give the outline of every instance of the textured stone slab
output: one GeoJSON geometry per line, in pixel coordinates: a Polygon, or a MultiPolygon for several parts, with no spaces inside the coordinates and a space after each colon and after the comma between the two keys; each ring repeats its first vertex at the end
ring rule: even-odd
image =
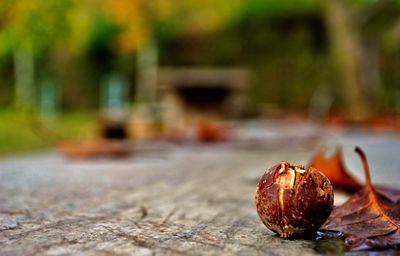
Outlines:
{"type": "Polygon", "coordinates": [[[234,255],[316,255],[322,253],[342,253],[343,245],[337,241],[330,241],[284,240],[277,237],[263,226],[257,215],[254,205],[254,193],[257,180],[266,168],[284,159],[304,165],[321,138],[313,136],[305,136],[303,131],[297,137],[292,134],[289,140],[275,135],[263,139],[245,138],[252,143],[234,143],[219,145],[136,145],[136,153],[131,157],[119,160],[103,159],[81,161],[65,159],[54,153],[0,160],[0,255],[234,255]]]}

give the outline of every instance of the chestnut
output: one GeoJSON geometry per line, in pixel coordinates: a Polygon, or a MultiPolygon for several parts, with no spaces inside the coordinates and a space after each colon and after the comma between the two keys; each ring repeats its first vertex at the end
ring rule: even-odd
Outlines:
{"type": "Polygon", "coordinates": [[[299,235],[317,230],[328,218],[333,208],[333,188],[329,180],[323,173],[312,167],[306,170],[303,165],[292,165],[285,161],[282,161],[265,172],[258,183],[255,195],[255,201],[258,214],[265,226],[276,233],[283,238],[289,238],[295,235],[299,235]]]}

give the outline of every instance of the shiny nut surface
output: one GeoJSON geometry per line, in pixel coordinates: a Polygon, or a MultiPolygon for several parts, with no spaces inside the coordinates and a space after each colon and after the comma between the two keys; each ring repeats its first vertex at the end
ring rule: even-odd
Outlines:
{"type": "Polygon", "coordinates": [[[302,165],[290,165],[287,161],[283,161],[268,170],[260,179],[256,190],[255,199],[257,211],[263,223],[271,230],[277,233],[281,237],[288,238],[296,234],[302,234],[306,232],[312,232],[319,228],[327,219],[333,207],[333,189],[331,184],[327,177],[316,169],[311,167],[306,171],[302,165]]]}

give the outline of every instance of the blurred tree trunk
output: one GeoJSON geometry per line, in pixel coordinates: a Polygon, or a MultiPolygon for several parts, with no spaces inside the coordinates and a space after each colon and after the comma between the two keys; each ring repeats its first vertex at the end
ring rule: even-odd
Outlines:
{"type": "Polygon", "coordinates": [[[25,47],[19,47],[15,49],[13,54],[14,62],[15,89],[15,94],[14,98],[16,107],[21,108],[31,109],[34,105],[35,98],[34,77],[34,58],[32,48],[30,45],[25,47]]]}
{"type": "Polygon", "coordinates": [[[143,48],[138,50],[137,55],[137,81],[136,102],[153,102],[156,100],[157,88],[158,58],[158,50],[156,44],[154,40],[150,40],[143,48]]]}
{"type": "Polygon", "coordinates": [[[322,0],[327,28],[330,35],[331,42],[340,73],[342,77],[342,94],[344,97],[347,111],[353,121],[359,121],[364,119],[367,117],[368,109],[363,95],[362,64],[363,50],[360,35],[360,31],[354,16],[352,14],[350,6],[346,5],[346,0],[322,0]]]}

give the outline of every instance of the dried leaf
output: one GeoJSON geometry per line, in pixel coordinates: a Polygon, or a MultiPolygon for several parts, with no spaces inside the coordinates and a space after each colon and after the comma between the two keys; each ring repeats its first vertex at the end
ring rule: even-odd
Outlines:
{"type": "Polygon", "coordinates": [[[319,150],[314,156],[310,162],[311,163],[307,166],[311,166],[319,170],[325,174],[331,182],[335,189],[342,189],[349,192],[355,192],[362,188],[362,185],[355,179],[350,175],[345,166],[342,159],[342,151],[340,147],[337,147],[335,153],[329,158],[325,158],[325,149],[319,150]]]}
{"type": "Polygon", "coordinates": [[[209,121],[205,120],[204,120],[197,123],[197,139],[202,142],[205,143],[209,143],[225,141],[226,139],[226,132],[224,128],[223,127],[209,121]]]}
{"type": "Polygon", "coordinates": [[[400,190],[383,186],[374,186],[376,191],[377,191],[384,196],[390,200],[395,203],[400,203],[400,190]]]}
{"type": "Polygon", "coordinates": [[[357,146],[356,151],[360,156],[363,163],[366,180],[366,185],[341,206],[334,209],[327,221],[322,228],[324,230],[331,230],[343,232],[345,237],[345,243],[348,249],[352,251],[367,250],[373,250],[391,248],[396,248],[400,247],[400,205],[396,199],[400,191],[391,189],[385,189],[387,193],[386,195],[373,187],[371,181],[367,161],[364,153],[357,146]]]}
{"type": "Polygon", "coordinates": [[[75,158],[90,158],[102,156],[111,157],[124,157],[130,154],[130,150],[127,145],[119,142],[99,141],[93,142],[84,142],[79,144],[75,144],[67,142],[59,143],[58,148],[59,152],[68,157],[75,158]]]}

